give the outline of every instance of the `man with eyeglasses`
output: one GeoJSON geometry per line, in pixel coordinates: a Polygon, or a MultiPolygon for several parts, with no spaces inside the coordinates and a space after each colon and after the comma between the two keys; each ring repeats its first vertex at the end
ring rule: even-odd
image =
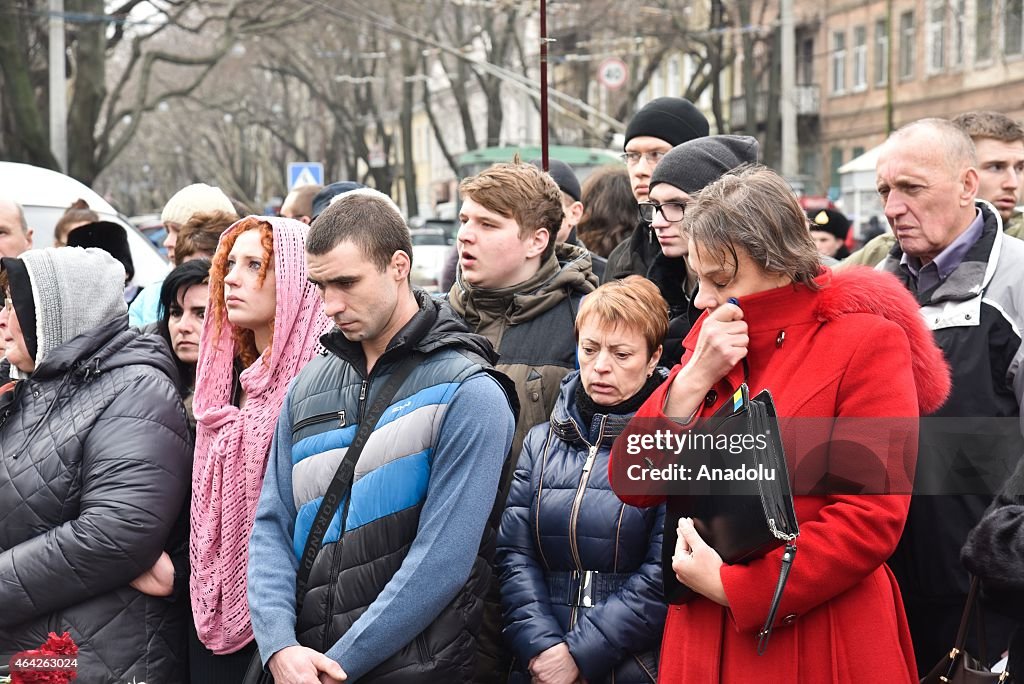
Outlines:
{"type": "Polygon", "coordinates": [[[678,363],[682,355],[682,342],[699,313],[693,306],[691,294],[695,292],[697,284],[686,263],[687,240],[680,229],[690,197],[738,166],[757,161],[759,146],[756,139],[748,136],[718,135],[695,139],[675,147],[664,156],[649,180],[648,198],[638,204],[640,217],[655,233],[662,252],[652,260],[646,276],[657,285],[670,307],[670,323],[659,364],[669,368],[678,363]]]}
{"type": "MultiPolygon", "coordinates": [[[[709,135],[709,125],[705,116],[687,99],[676,97],[661,97],[653,100],[640,109],[626,128],[623,158],[627,168],[634,197],[639,202],[647,201],[652,175],[663,157],[672,147],[709,135]]],[[[610,254],[602,282],[634,275],[646,276],[653,259],[662,252],[648,222],[640,221],[629,239],[616,247],[610,254]]]]}

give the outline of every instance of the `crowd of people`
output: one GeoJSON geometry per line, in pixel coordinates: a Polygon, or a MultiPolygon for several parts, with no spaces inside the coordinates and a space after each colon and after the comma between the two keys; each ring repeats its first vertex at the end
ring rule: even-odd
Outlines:
{"type": "Polygon", "coordinates": [[[965,648],[988,668],[1007,655],[1009,672],[1024,671],[1024,369],[1024,245],[1017,206],[1024,163],[1024,127],[995,111],[911,122],[890,135],[878,155],[877,188],[890,229],[850,255],[851,221],[833,206],[804,208],[781,175],[760,164],[756,138],[713,134],[701,112],[684,98],[664,97],[645,104],[627,126],[621,166],[600,169],[581,183],[568,164],[509,161],[462,180],[457,251],[449,289],[433,295],[410,285],[413,251],[407,221],[389,196],[351,181],[295,189],[275,217],[248,215],[217,187],[197,182],[169,197],[162,214],[172,271],[138,292],[125,231],[76,202],[58,222],[53,246],[37,247],[18,203],[0,199],[0,338],[0,662],[40,646],[51,632],[67,632],[77,645],[77,681],[217,684],[369,682],[532,682],[539,684],[678,682],[915,682],[938,666],[951,671],[960,616],[978,584],[985,645],[971,632],[965,648]],[[640,462],[623,436],[654,431],[681,434],[732,407],[744,389],[774,398],[800,532],[796,543],[728,563],[695,513],[711,493],[624,489],[620,474],[640,462]],[[873,459],[884,464],[880,490],[857,489],[854,475],[873,459]]]}

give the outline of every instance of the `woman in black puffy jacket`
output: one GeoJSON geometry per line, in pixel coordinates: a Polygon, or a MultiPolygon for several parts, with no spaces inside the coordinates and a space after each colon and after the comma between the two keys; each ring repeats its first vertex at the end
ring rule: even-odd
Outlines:
{"type": "Polygon", "coordinates": [[[565,377],[550,422],[534,427],[525,440],[500,527],[497,555],[500,572],[505,639],[516,659],[510,682],[534,681],[543,684],[654,683],[657,677],[659,643],[667,608],[662,597],[661,554],[664,508],[640,509],[621,503],[608,483],[608,457],[611,445],[635,411],[664,379],[664,371],[656,367],[667,325],[667,304],[650,281],[634,276],[602,285],[582,302],[576,323],[580,370],[565,377]]]}
{"type": "Polygon", "coordinates": [[[18,258],[0,258],[4,306],[0,314],[0,331],[12,381],[0,387],[0,660],[5,666],[14,653],[39,647],[51,632],[67,632],[78,646],[77,681],[86,684],[175,684],[187,681],[186,598],[172,593],[173,565],[163,554],[190,487],[191,439],[178,391],[175,364],[160,338],[128,328],[127,308],[123,297],[124,267],[101,249],[64,248],[26,251],[18,258]]]}

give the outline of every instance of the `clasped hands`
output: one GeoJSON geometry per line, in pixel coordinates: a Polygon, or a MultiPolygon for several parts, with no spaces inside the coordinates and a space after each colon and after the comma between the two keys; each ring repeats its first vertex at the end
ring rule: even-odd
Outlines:
{"type": "Polygon", "coordinates": [[[347,675],[338,663],[320,652],[306,647],[295,645],[278,650],[269,660],[267,664],[275,680],[275,684],[339,684],[347,679],[347,675]]]}
{"type": "Polygon", "coordinates": [[[586,684],[586,680],[582,676],[566,644],[562,642],[543,651],[532,659],[528,666],[532,684],[586,684]]]}

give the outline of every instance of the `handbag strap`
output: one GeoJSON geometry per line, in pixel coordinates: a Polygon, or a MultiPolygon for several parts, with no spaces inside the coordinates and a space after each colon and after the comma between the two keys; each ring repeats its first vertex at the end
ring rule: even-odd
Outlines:
{"type": "Polygon", "coordinates": [[[782,559],[782,564],[776,588],[770,606],[769,612],[765,623],[762,629],[758,634],[759,638],[757,652],[759,656],[765,652],[773,629],[773,624],[780,605],[783,594],[797,549],[796,545],[791,541],[786,544],[782,559]]]}
{"type": "Polygon", "coordinates": [[[340,528],[343,532],[350,498],[348,494],[354,477],[355,466],[363,449],[377,422],[399,389],[420,359],[420,354],[413,352],[408,355],[392,372],[366,413],[361,419],[355,436],[324,495],[320,506],[311,526],[300,561],[296,579],[296,614],[300,611],[310,573],[324,536],[343,497],[345,501],[340,528]]]}
{"type": "Polygon", "coordinates": [[[964,649],[971,616],[976,601],[979,585],[979,581],[978,577],[972,575],[971,583],[967,598],[962,615],[954,645],[958,651],[963,651],[964,649]]]}

